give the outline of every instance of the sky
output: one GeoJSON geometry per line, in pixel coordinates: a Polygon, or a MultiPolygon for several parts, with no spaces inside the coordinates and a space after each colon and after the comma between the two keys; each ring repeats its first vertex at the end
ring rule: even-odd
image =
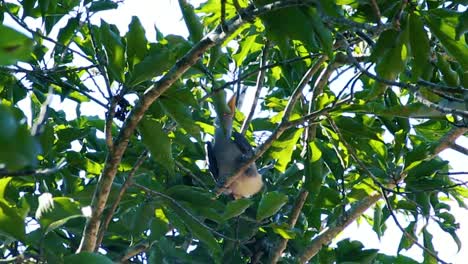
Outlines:
{"type": "MultiPolygon", "coordinates": [[[[117,25],[122,35],[126,32],[132,16],[138,16],[146,31],[147,38],[151,41],[155,41],[155,26],[164,34],[178,34],[186,37],[188,33],[182,20],[182,16],[179,10],[177,1],[173,0],[127,0],[116,10],[101,12],[100,16],[93,17],[94,22],[98,23],[101,18],[107,22],[117,25]]],[[[450,236],[440,230],[436,224],[429,225],[429,229],[434,236],[433,242],[435,247],[439,253],[439,257],[445,261],[457,264],[467,263],[468,255],[468,211],[460,208],[455,204],[451,203],[452,208],[451,212],[460,223],[460,228],[457,233],[462,242],[462,249],[457,253],[457,247],[450,236]]],[[[383,237],[379,240],[370,226],[363,220],[360,224],[354,223],[345,230],[334,242],[335,243],[345,238],[349,238],[361,241],[367,248],[378,248],[382,254],[396,255],[399,242],[401,238],[402,234],[391,218],[386,221],[388,228],[383,237]]],[[[451,150],[446,150],[439,155],[443,158],[450,161],[453,171],[467,171],[466,166],[463,166],[467,158],[458,152],[451,150]]],[[[69,119],[73,119],[76,116],[74,110],[76,103],[69,101],[65,103],[69,106],[64,108],[64,104],[60,102],[58,98],[55,98],[52,103],[52,107],[56,109],[62,109],[66,112],[69,119]]],[[[104,111],[96,111],[96,107],[91,107],[88,103],[80,107],[83,115],[94,115],[99,114],[103,118],[104,111]]],[[[403,250],[402,253],[411,257],[422,262],[422,257],[421,250],[416,246],[414,246],[408,251],[403,250]]],[[[468,139],[464,138],[457,141],[457,143],[468,148],[468,139]]],[[[399,214],[399,221],[403,226],[407,226],[407,219],[399,214]]],[[[22,102],[23,109],[28,108],[28,102],[22,102]]],[[[202,1],[190,1],[196,6],[202,1]]],[[[368,210],[367,214],[372,216],[373,210],[368,210]]],[[[247,101],[243,104],[250,107],[250,102],[247,101]]]]}

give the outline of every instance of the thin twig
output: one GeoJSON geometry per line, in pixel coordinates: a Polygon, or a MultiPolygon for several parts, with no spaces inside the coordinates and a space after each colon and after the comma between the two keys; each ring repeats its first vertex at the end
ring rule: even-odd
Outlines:
{"type": "Polygon", "coordinates": [[[243,74],[238,78],[223,84],[223,85],[214,89],[209,93],[208,93],[199,100],[203,101],[212,96],[212,94],[220,90],[226,89],[226,88],[235,84],[245,79],[249,78],[258,73],[265,70],[284,65],[286,65],[302,61],[308,59],[312,59],[320,55],[318,54],[310,54],[310,55],[288,59],[279,62],[268,64],[263,67],[259,67],[259,68],[243,74]]]}
{"type": "MultiPolygon", "coordinates": [[[[52,43],[55,45],[70,51],[71,52],[76,54],[88,61],[92,63],[94,63],[94,61],[84,54],[71,48],[67,45],[63,45],[63,44],[51,38],[41,34],[38,32],[34,30],[21,20],[13,14],[10,12],[9,8],[4,8],[3,10],[19,25],[23,28],[29,32],[34,36],[36,36],[52,43]]],[[[5,1],[1,0],[2,4],[6,7],[5,1]]]]}
{"type": "MultiPolygon", "coordinates": [[[[307,190],[302,190],[297,199],[290,217],[289,219],[288,226],[289,229],[295,228],[294,227],[299,217],[301,212],[309,193],[307,190]]],[[[270,263],[277,263],[287,246],[289,240],[286,238],[282,238],[275,249],[270,263]]]]}
{"type": "Polygon", "coordinates": [[[404,12],[404,8],[405,9],[408,2],[408,0],[402,0],[401,3],[401,5],[399,11],[396,15],[394,19],[393,23],[397,29],[400,29],[401,23],[402,22],[400,22],[404,12]]]}
{"type": "MultiPolygon", "coordinates": [[[[106,205],[112,185],[120,163],[129,143],[130,139],[143,116],[152,103],[162,95],[176,81],[189,69],[196,63],[203,54],[211,48],[222,43],[230,35],[247,22],[238,15],[228,21],[224,30],[219,26],[196,44],[181,58],[174,65],[163,77],[148,89],[136,104],[125,121],[115,142],[113,151],[107,155],[104,168],[99,179],[92,201],[92,214],[85,226],[83,233],[81,242],[77,252],[85,251],[90,252],[94,250],[101,219],[102,213],[106,205]]],[[[257,17],[266,13],[288,7],[309,5],[314,3],[314,1],[283,0],[274,2],[257,8],[253,6],[246,8],[246,12],[249,17],[257,17]]],[[[284,131],[284,127],[277,130],[277,137],[284,131]]],[[[278,139],[272,136],[268,144],[272,145],[272,140],[278,139]]],[[[259,150],[259,155],[263,154],[266,148],[259,150]]],[[[253,158],[250,163],[254,162],[253,158]]]]}
{"type": "Polygon", "coordinates": [[[150,189],[144,186],[137,183],[133,183],[132,185],[140,189],[149,194],[160,197],[168,201],[174,205],[175,206],[182,210],[188,215],[195,221],[202,226],[218,236],[231,241],[239,241],[236,239],[232,238],[220,233],[217,231],[208,226],[184,207],[177,201],[171,197],[167,195],[150,189]]]}
{"type": "Polygon", "coordinates": [[[53,88],[49,86],[49,90],[46,99],[41,105],[40,111],[38,116],[31,129],[31,133],[33,136],[37,136],[42,132],[41,130],[47,119],[47,114],[49,105],[52,100],[53,96],[53,88]]]}
{"type": "MultiPolygon", "coordinates": [[[[106,69],[103,64],[107,64],[108,62],[103,59],[101,55],[102,54],[102,47],[99,47],[96,40],[92,30],[90,19],[89,9],[88,11],[86,20],[88,25],[90,37],[91,37],[91,44],[98,60],[97,63],[98,68],[101,73],[101,74],[104,79],[105,85],[107,90],[108,96],[109,101],[113,96],[112,91],[110,86],[110,82],[108,77],[106,69]]],[[[97,89],[100,90],[98,85],[97,89]]]]}
{"type": "MultiPolygon", "coordinates": [[[[340,233],[373,205],[382,198],[382,192],[374,192],[374,193],[364,198],[354,205],[349,210],[344,213],[347,217],[333,223],[329,224],[327,229],[313,239],[309,245],[299,258],[299,263],[306,263],[320,251],[323,245],[328,245],[340,233]]],[[[455,128],[449,132],[439,140],[438,145],[434,150],[434,152],[427,158],[431,158],[437,155],[442,151],[448,148],[452,142],[453,142],[460,136],[467,132],[468,128],[455,128]]],[[[400,180],[401,182],[404,178],[402,176],[400,180]]]]}
{"type": "Polygon", "coordinates": [[[185,173],[186,173],[203,187],[203,188],[208,189],[208,187],[198,176],[193,173],[192,172],[190,169],[186,168],[183,164],[176,160],[175,159],[175,163],[177,167],[185,173]]]}
{"type": "Polygon", "coordinates": [[[346,217],[342,217],[334,223],[329,224],[329,226],[313,239],[309,246],[306,249],[299,258],[299,263],[306,263],[313,257],[321,250],[323,246],[328,244],[335,238],[348,226],[352,223],[368,209],[373,205],[379,200],[381,199],[381,194],[377,192],[370,195],[351,206],[351,208],[342,215],[346,215],[346,217]]]}
{"type": "MultiPolygon", "coordinates": [[[[321,73],[315,84],[313,88],[313,93],[311,97],[308,110],[308,114],[311,114],[312,111],[316,109],[315,101],[319,95],[323,93],[323,90],[327,83],[333,71],[335,66],[329,64],[321,73]]],[[[303,189],[297,199],[293,208],[288,224],[289,229],[293,229],[299,217],[301,212],[309,193],[306,189],[303,189]]],[[[308,146],[316,137],[316,133],[317,125],[314,124],[307,129],[305,133],[304,147],[305,151],[304,155],[307,155],[307,152],[310,151],[308,146]]],[[[277,263],[287,246],[289,240],[286,238],[282,238],[274,251],[273,255],[271,259],[271,263],[277,263]]]]}
{"type": "Polygon", "coordinates": [[[10,171],[4,169],[0,169],[0,178],[7,177],[27,176],[31,175],[38,176],[43,176],[52,174],[56,173],[66,166],[67,166],[67,162],[60,162],[56,167],[44,169],[40,169],[34,170],[30,169],[26,170],[10,171]]]}
{"type": "Polygon", "coordinates": [[[96,247],[95,251],[98,250],[102,241],[109,224],[112,219],[115,212],[120,203],[120,202],[129,186],[133,183],[133,178],[140,167],[148,157],[148,152],[146,149],[138,158],[135,164],[132,168],[120,190],[118,195],[115,200],[108,212],[99,231],[98,237],[96,243],[96,247]]]}
{"type": "Polygon", "coordinates": [[[381,25],[381,13],[377,3],[376,0],[371,0],[371,5],[376,17],[376,21],[378,25],[381,25]]]}
{"type": "Polygon", "coordinates": [[[345,45],[346,54],[352,64],[360,71],[369,77],[379,82],[389,85],[408,89],[412,91],[416,90],[416,86],[425,86],[440,90],[447,92],[454,92],[461,93],[468,92],[468,89],[461,87],[456,87],[437,84],[420,79],[415,83],[417,84],[403,83],[399,82],[385,79],[370,72],[362,67],[359,62],[358,59],[353,56],[350,46],[346,39],[342,34],[337,34],[340,35],[342,40],[345,45]]]}
{"type": "MultiPolygon", "coordinates": [[[[251,108],[248,115],[245,119],[242,125],[240,134],[244,135],[248,129],[251,121],[254,115],[257,105],[261,90],[263,89],[264,79],[266,69],[264,69],[259,72],[257,79],[256,91],[252,103],[251,108]]],[[[263,52],[262,50],[261,64],[260,68],[266,67],[265,66],[268,59],[270,46],[269,42],[267,42],[264,47],[263,52]]]]}
{"type": "Polygon", "coordinates": [[[465,147],[457,144],[456,143],[452,143],[454,144],[451,144],[450,148],[458,152],[467,156],[468,156],[468,148],[465,147]]]}
{"type": "Polygon", "coordinates": [[[290,115],[296,102],[302,93],[302,91],[307,84],[313,76],[320,68],[327,58],[327,56],[323,56],[318,58],[314,65],[308,70],[294,91],[289,100],[283,113],[283,117],[281,122],[273,132],[267,139],[264,143],[255,150],[255,154],[242,165],[236,172],[229,176],[224,185],[216,191],[216,195],[218,196],[226,190],[232,183],[236,181],[249,166],[257,159],[266,152],[273,143],[273,142],[277,140],[290,125],[289,120],[290,115]]]}
{"type": "Polygon", "coordinates": [[[396,217],[387,195],[386,190],[382,189],[383,198],[384,198],[387,208],[394,221],[397,226],[405,236],[424,251],[430,255],[438,261],[438,263],[448,264],[449,263],[442,260],[438,257],[436,253],[419,243],[417,239],[410,234],[403,228],[396,217]]]}
{"type": "Polygon", "coordinates": [[[150,244],[148,241],[144,241],[144,242],[138,244],[126,250],[125,254],[120,258],[119,262],[121,263],[125,263],[130,259],[135,256],[143,252],[144,252],[150,248],[150,244]]]}
{"type": "Polygon", "coordinates": [[[415,94],[416,99],[423,104],[428,107],[436,110],[442,113],[448,114],[457,115],[468,118],[468,111],[456,109],[457,108],[449,108],[441,106],[438,104],[432,102],[425,98],[419,91],[415,91],[414,96],[415,94]]]}

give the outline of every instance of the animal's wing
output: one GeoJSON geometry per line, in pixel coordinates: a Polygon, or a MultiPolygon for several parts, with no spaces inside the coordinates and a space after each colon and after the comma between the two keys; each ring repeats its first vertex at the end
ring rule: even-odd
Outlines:
{"type": "Polygon", "coordinates": [[[218,178],[218,171],[217,162],[216,158],[214,154],[213,147],[211,142],[207,142],[205,146],[207,155],[207,159],[209,167],[210,172],[212,173],[213,177],[218,178]]]}
{"type": "Polygon", "coordinates": [[[247,156],[249,156],[253,155],[253,151],[252,147],[245,137],[241,134],[237,132],[233,132],[233,134],[234,142],[242,153],[243,154],[247,156]]]}

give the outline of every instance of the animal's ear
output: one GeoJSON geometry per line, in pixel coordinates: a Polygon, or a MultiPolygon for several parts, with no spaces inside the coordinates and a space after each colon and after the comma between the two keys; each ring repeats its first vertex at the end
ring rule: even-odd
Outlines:
{"type": "Polygon", "coordinates": [[[234,116],[235,111],[236,107],[236,98],[237,100],[235,93],[230,99],[227,104],[228,104],[230,111],[230,113],[234,116]]]}
{"type": "Polygon", "coordinates": [[[211,142],[206,142],[205,146],[207,159],[209,167],[209,169],[211,173],[215,179],[218,178],[218,170],[216,157],[215,157],[213,149],[212,144],[211,142]]]}

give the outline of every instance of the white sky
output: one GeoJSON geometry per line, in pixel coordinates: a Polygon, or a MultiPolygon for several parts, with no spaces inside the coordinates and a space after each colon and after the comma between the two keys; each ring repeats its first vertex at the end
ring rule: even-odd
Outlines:
{"type": "MultiPolygon", "coordinates": [[[[118,9],[104,12],[98,17],[94,17],[94,22],[98,22],[102,18],[107,22],[117,25],[122,35],[126,32],[132,16],[138,16],[146,30],[147,38],[151,41],[155,41],[155,26],[164,34],[178,34],[186,37],[188,34],[180,12],[176,0],[126,0],[118,9]]],[[[450,236],[438,228],[437,224],[430,225],[429,229],[434,236],[433,242],[435,247],[438,250],[440,259],[456,264],[468,263],[468,211],[463,209],[458,208],[456,204],[451,203],[452,208],[451,212],[460,224],[460,228],[457,233],[462,242],[462,249],[457,254],[457,247],[450,236]]],[[[400,239],[402,234],[391,218],[386,223],[388,228],[380,242],[370,226],[363,220],[360,225],[354,223],[349,227],[334,241],[335,243],[344,238],[349,238],[361,241],[368,248],[378,248],[382,254],[396,255],[400,239]]],[[[467,158],[461,154],[452,150],[447,150],[441,153],[442,158],[450,161],[453,171],[468,171],[466,164],[467,158]]],[[[95,107],[89,107],[91,104],[85,104],[81,107],[82,115],[94,115],[98,114],[103,117],[103,111],[97,111],[95,107]]],[[[413,257],[417,260],[422,261],[422,256],[421,251],[417,246],[413,246],[408,252],[402,251],[403,254],[413,257]]],[[[71,119],[75,116],[74,110],[76,103],[68,101],[64,110],[71,119]]],[[[468,139],[464,138],[457,141],[457,143],[468,148],[468,139]]],[[[57,109],[65,106],[55,99],[52,106],[57,109]]],[[[400,223],[406,228],[407,223],[405,217],[399,216],[400,223]]],[[[202,1],[191,1],[196,6],[202,1]]],[[[23,109],[29,109],[25,101],[23,109]]],[[[250,102],[246,101],[244,105],[250,106],[250,102]]],[[[369,210],[367,213],[372,216],[373,211],[369,210]]]]}

